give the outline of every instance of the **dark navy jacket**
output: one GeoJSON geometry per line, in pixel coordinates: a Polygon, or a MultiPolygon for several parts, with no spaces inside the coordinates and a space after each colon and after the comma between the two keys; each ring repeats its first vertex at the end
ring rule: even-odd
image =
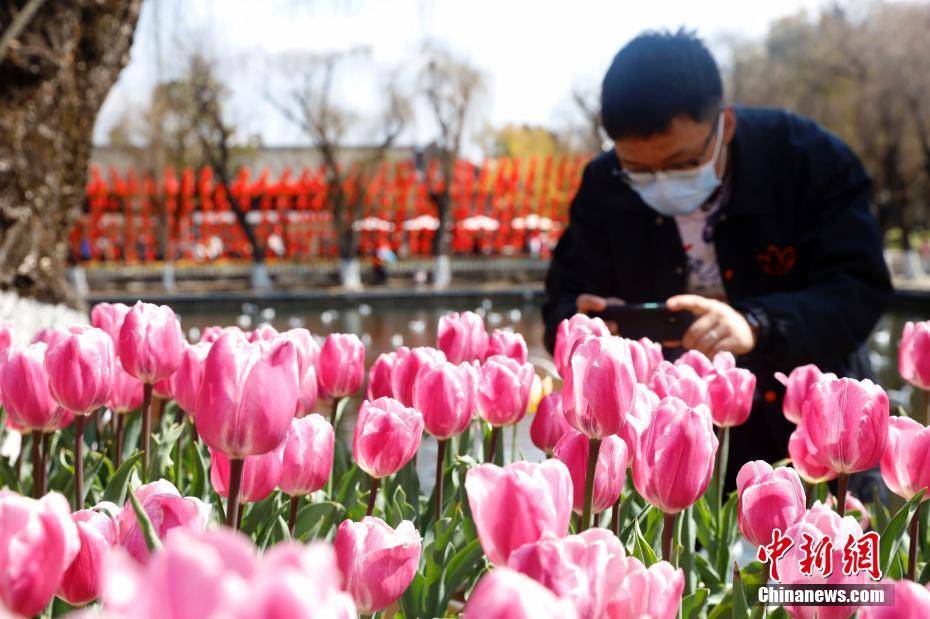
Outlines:
{"type": "MultiPolygon", "coordinates": [[[[891,290],[879,229],[870,209],[870,180],[857,158],[843,142],[813,122],[781,110],[737,108],[737,128],[729,151],[733,166],[731,195],[715,230],[714,243],[728,302],[740,311],[752,313],[763,325],[757,348],[738,362],[758,374],[757,399],[749,423],[733,432],[731,461],[734,465],[758,458],[773,461],[785,457],[790,426],[780,414],[781,387],[772,376],[809,362],[840,375],[861,376],[869,371],[862,346],[884,309],[891,290]]],[[[596,157],[585,168],[582,183],[572,203],[569,224],[554,253],[546,283],[546,345],[551,351],[558,322],[574,313],[575,298],[582,293],[619,297],[628,302],[660,301],[686,290],[686,258],[674,219],[656,214],[621,179],[616,155],[611,150],[596,157]]]]}

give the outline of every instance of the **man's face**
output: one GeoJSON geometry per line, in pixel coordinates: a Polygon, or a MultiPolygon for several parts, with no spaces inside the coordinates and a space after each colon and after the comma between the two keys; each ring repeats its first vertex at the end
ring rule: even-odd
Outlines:
{"type": "MultiPolygon", "coordinates": [[[[615,150],[623,170],[629,172],[649,172],[692,169],[709,161],[712,157],[715,149],[717,137],[718,116],[703,122],[696,121],[687,114],[683,114],[674,118],[665,131],[645,138],[624,138],[615,142],[615,150]]],[[[728,107],[723,110],[724,118],[723,136],[724,147],[731,141],[735,132],[736,118],[732,108],[728,107]]],[[[722,178],[726,157],[721,155],[717,160],[717,175],[722,178]]]]}

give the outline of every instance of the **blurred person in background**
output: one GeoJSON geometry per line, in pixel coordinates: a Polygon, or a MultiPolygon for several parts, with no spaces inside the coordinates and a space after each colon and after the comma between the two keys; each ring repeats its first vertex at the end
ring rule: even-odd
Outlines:
{"type": "MultiPolygon", "coordinates": [[[[870,377],[866,340],[885,308],[891,288],[878,225],[870,209],[870,180],[858,159],[841,140],[812,121],[780,109],[750,109],[726,105],[718,65],[701,40],[685,30],[676,33],[648,32],[635,38],[617,53],[602,82],[602,122],[615,147],[595,157],[585,168],[581,185],[571,205],[569,224],[554,253],[546,283],[546,346],[552,351],[558,322],[577,312],[601,312],[610,300],[634,303],[666,301],[671,310],[689,310],[698,317],[681,340],[665,352],[673,357],[693,348],[710,356],[730,350],[758,379],[752,415],[744,425],[732,429],[727,485],[734,488],[735,473],[744,462],[757,459],[773,462],[785,458],[792,426],[780,413],[783,388],[772,376],[810,362],[839,376],[870,377]]],[[[856,489],[867,498],[875,476],[863,474],[856,489]]]]}

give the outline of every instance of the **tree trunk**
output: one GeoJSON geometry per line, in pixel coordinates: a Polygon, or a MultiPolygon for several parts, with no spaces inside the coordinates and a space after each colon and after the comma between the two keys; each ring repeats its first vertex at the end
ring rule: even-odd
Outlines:
{"type": "MultiPolygon", "coordinates": [[[[84,207],[86,178],[95,120],[99,110],[123,67],[127,63],[142,0],[56,0],[43,3],[0,58],[0,287],[40,300],[80,306],[82,302],[65,279],[69,254],[68,233],[84,207]]],[[[23,0],[0,3],[0,33],[7,32],[14,18],[28,4],[23,0]]]]}

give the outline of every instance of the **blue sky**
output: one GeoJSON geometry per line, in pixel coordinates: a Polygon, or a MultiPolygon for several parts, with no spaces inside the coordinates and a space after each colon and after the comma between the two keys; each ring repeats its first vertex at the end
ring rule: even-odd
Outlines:
{"type": "MultiPolygon", "coordinates": [[[[438,40],[486,72],[490,88],[472,128],[513,122],[555,126],[564,122],[573,109],[567,98],[574,85],[596,84],[614,53],[635,34],[647,28],[693,27],[713,48],[722,49],[720,42],[727,36],[762,37],[773,19],[821,6],[822,0],[769,0],[765,2],[654,0],[639,3],[622,0],[287,0],[146,0],[129,63],[106,103],[97,124],[96,138],[101,142],[115,119],[145,102],[154,83],[177,72],[188,49],[202,49],[217,59],[221,75],[233,89],[229,116],[244,133],[259,135],[266,144],[287,145],[306,143],[298,131],[269,104],[269,96],[281,96],[299,76],[283,65],[280,58],[365,46],[371,56],[345,69],[339,87],[341,96],[363,115],[374,112],[370,102],[379,76],[391,68],[408,66],[424,38],[438,40]]],[[[422,118],[404,136],[407,141],[427,141],[434,128],[422,118]]]]}

